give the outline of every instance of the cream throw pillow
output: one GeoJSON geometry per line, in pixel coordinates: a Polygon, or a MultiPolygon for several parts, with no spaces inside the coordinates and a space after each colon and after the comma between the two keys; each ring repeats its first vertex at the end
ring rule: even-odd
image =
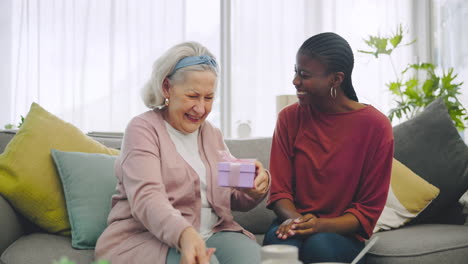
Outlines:
{"type": "Polygon", "coordinates": [[[391,183],[386,204],[382,213],[374,229],[374,233],[383,230],[388,230],[397,228],[402,226],[417,216],[439,195],[439,189],[426,181],[412,171],[396,159],[393,159],[391,178],[391,183]]]}
{"type": "Polygon", "coordinates": [[[70,226],[67,214],[62,186],[50,153],[52,148],[63,151],[69,151],[118,155],[119,151],[105,146],[82,133],[79,129],[48,112],[34,102],[30,110],[17,134],[9,143],[0,157],[0,192],[11,204],[14,208],[32,222],[51,233],[66,235],[70,235],[70,226]]]}

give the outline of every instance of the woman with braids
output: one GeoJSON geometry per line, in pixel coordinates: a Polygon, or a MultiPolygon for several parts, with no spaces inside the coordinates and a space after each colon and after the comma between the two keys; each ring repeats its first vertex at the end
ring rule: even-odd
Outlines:
{"type": "Polygon", "coordinates": [[[265,237],[264,244],[287,244],[299,247],[300,260],[305,263],[320,262],[350,262],[364,246],[364,241],[369,238],[385,204],[389,186],[393,153],[393,137],[391,124],[385,116],[372,106],[359,103],[351,79],[354,61],[352,50],[346,40],[334,33],[321,33],[306,40],[297,52],[293,83],[297,91],[298,103],[288,106],[280,112],[274,133],[271,152],[270,171],[272,179],[268,205],[277,215],[265,237]]]}

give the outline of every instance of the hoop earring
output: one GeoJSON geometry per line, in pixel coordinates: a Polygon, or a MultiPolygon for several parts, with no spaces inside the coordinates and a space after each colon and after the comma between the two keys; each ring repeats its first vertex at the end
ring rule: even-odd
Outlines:
{"type": "Polygon", "coordinates": [[[336,88],[333,87],[333,85],[330,89],[330,94],[331,98],[335,99],[337,95],[336,88]]]}
{"type": "Polygon", "coordinates": [[[164,103],[164,104],[167,108],[169,105],[169,99],[167,98],[165,98],[164,103]]]}

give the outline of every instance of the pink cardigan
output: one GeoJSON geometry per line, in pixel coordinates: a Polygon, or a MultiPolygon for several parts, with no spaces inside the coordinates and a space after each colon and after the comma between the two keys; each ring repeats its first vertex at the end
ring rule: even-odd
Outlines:
{"type": "MultiPolygon", "coordinates": [[[[118,179],[117,189],[118,193],[112,197],[112,208],[108,218],[108,226],[98,240],[95,252],[96,259],[110,260],[112,264],[127,263],[165,263],[168,247],[178,247],[178,241],[181,233],[185,228],[192,226],[199,230],[201,205],[199,176],[178,153],[166,129],[161,112],[156,111],[148,111],[132,119],[126,130],[122,145],[122,151],[115,164],[115,172],[118,179]]],[[[256,238],[234,221],[230,210],[248,211],[261,201],[255,200],[243,193],[231,188],[219,187],[217,183],[217,163],[220,159],[219,150],[225,150],[222,133],[206,121],[201,127],[198,139],[201,158],[205,165],[207,173],[207,198],[219,220],[212,231],[232,231],[241,232],[253,239],[256,238]]]]}

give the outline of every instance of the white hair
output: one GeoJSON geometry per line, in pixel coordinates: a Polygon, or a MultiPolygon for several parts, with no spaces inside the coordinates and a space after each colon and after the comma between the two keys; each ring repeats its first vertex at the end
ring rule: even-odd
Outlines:
{"type": "Polygon", "coordinates": [[[198,71],[210,71],[214,73],[217,78],[218,76],[219,69],[209,65],[203,64],[194,65],[181,68],[174,73],[171,74],[177,63],[182,59],[186,57],[207,55],[216,60],[212,53],[204,46],[196,42],[184,42],[174,46],[168,50],[154,62],[151,76],[148,82],[144,86],[141,91],[142,98],[146,106],[152,109],[156,107],[164,104],[164,98],[162,85],[165,78],[168,77],[171,82],[178,82],[184,80],[187,72],[198,71]]]}

